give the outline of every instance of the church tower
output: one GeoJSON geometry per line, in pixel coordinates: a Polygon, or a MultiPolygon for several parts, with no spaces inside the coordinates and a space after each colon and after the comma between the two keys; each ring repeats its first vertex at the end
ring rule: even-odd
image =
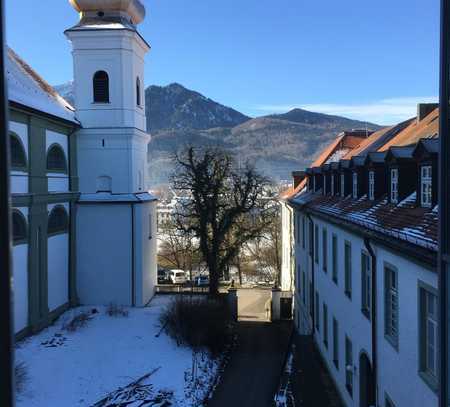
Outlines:
{"type": "Polygon", "coordinates": [[[140,0],[69,0],[80,16],[79,23],[64,32],[73,46],[74,90],[76,117],[82,125],[77,134],[77,160],[80,196],[77,212],[77,285],[80,302],[84,304],[106,304],[111,302],[124,305],[144,305],[152,297],[156,280],[156,269],[155,200],[147,191],[147,147],[150,137],[146,131],[144,80],[144,58],[150,47],[137,30],[137,25],[145,19],[145,9],[140,0]]]}

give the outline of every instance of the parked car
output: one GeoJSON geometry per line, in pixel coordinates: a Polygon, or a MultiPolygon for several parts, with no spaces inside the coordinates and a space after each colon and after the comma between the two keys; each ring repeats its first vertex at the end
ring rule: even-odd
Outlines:
{"type": "Polygon", "coordinates": [[[201,287],[202,286],[209,286],[209,277],[205,275],[202,275],[195,277],[194,281],[194,285],[197,286],[201,287]]]}
{"type": "Polygon", "coordinates": [[[186,273],[182,270],[174,269],[176,270],[171,270],[169,273],[169,279],[171,283],[176,284],[184,284],[187,282],[186,273]]]}
{"type": "Polygon", "coordinates": [[[158,269],[157,283],[159,284],[163,284],[168,283],[167,269],[158,269]]]}

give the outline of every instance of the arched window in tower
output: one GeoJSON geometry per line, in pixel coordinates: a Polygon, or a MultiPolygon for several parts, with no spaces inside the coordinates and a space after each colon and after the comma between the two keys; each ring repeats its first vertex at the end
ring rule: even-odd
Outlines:
{"type": "Polygon", "coordinates": [[[51,211],[49,215],[48,222],[48,234],[50,235],[64,233],[68,232],[68,224],[69,226],[68,215],[66,209],[61,205],[56,205],[51,211]]]}
{"type": "Polygon", "coordinates": [[[13,210],[12,215],[13,238],[14,245],[15,244],[27,243],[27,222],[25,216],[18,210],[13,210]]]}
{"type": "Polygon", "coordinates": [[[26,156],[25,149],[21,140],[15,133],[11,132],[10,135],[11,162],[12,170],[26,171],[27,167],[27,160],[26,156]]]}
{"type": "Polygon", "coordinates": [[[104,71],[98,71],[94,74],[93,81],[93,87],[94,103],[109,103],[109,79],[108,74],[104,71]]]}
{"type": "Polygon", "coordinates": [[[141,85],[139,77],[137,77],[136,82],[136,100],[137,106],[141,106],[141,85]]]}
{"type": "Polygon", "coordinates": [[[48,150],[47,155],[47,170],[53,172],[67,173],[67,166],[65,154],[61,146],[57,144],[52,144],[48,150]]]}

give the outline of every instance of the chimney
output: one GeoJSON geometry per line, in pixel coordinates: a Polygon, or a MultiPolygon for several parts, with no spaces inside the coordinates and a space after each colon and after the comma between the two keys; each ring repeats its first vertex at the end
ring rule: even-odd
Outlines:
{"type": "Polygon", "coordinates": [[[294,189],[305,179],[306,175],[305,171],[293,171],[292,174],[293,179],[294,183],[294,189]]]}
{"type": "Polygon", "coordinates": [[[418,123],[423,120],[426,116],[439,106],[438,103],[418,103],[417,106],[417,123],[418,123]]]}

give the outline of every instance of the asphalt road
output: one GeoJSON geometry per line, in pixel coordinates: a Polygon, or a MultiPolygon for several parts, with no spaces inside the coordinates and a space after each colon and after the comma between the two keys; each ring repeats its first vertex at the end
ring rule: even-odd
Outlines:
{"type": "Polygon", "coordinates": [[[227,366],[208,406],[217,407],[265,407],[273,406],[273,398],[278,387],[280,376],[289,342],[291,329],[291,322],[278,322],[274,323],[266,322],[266,313],[265,308],[267,300],[270,296],[270,290],[238,290],[239,318],[237,329],[238,339],[237,346],[227,366]]]}

